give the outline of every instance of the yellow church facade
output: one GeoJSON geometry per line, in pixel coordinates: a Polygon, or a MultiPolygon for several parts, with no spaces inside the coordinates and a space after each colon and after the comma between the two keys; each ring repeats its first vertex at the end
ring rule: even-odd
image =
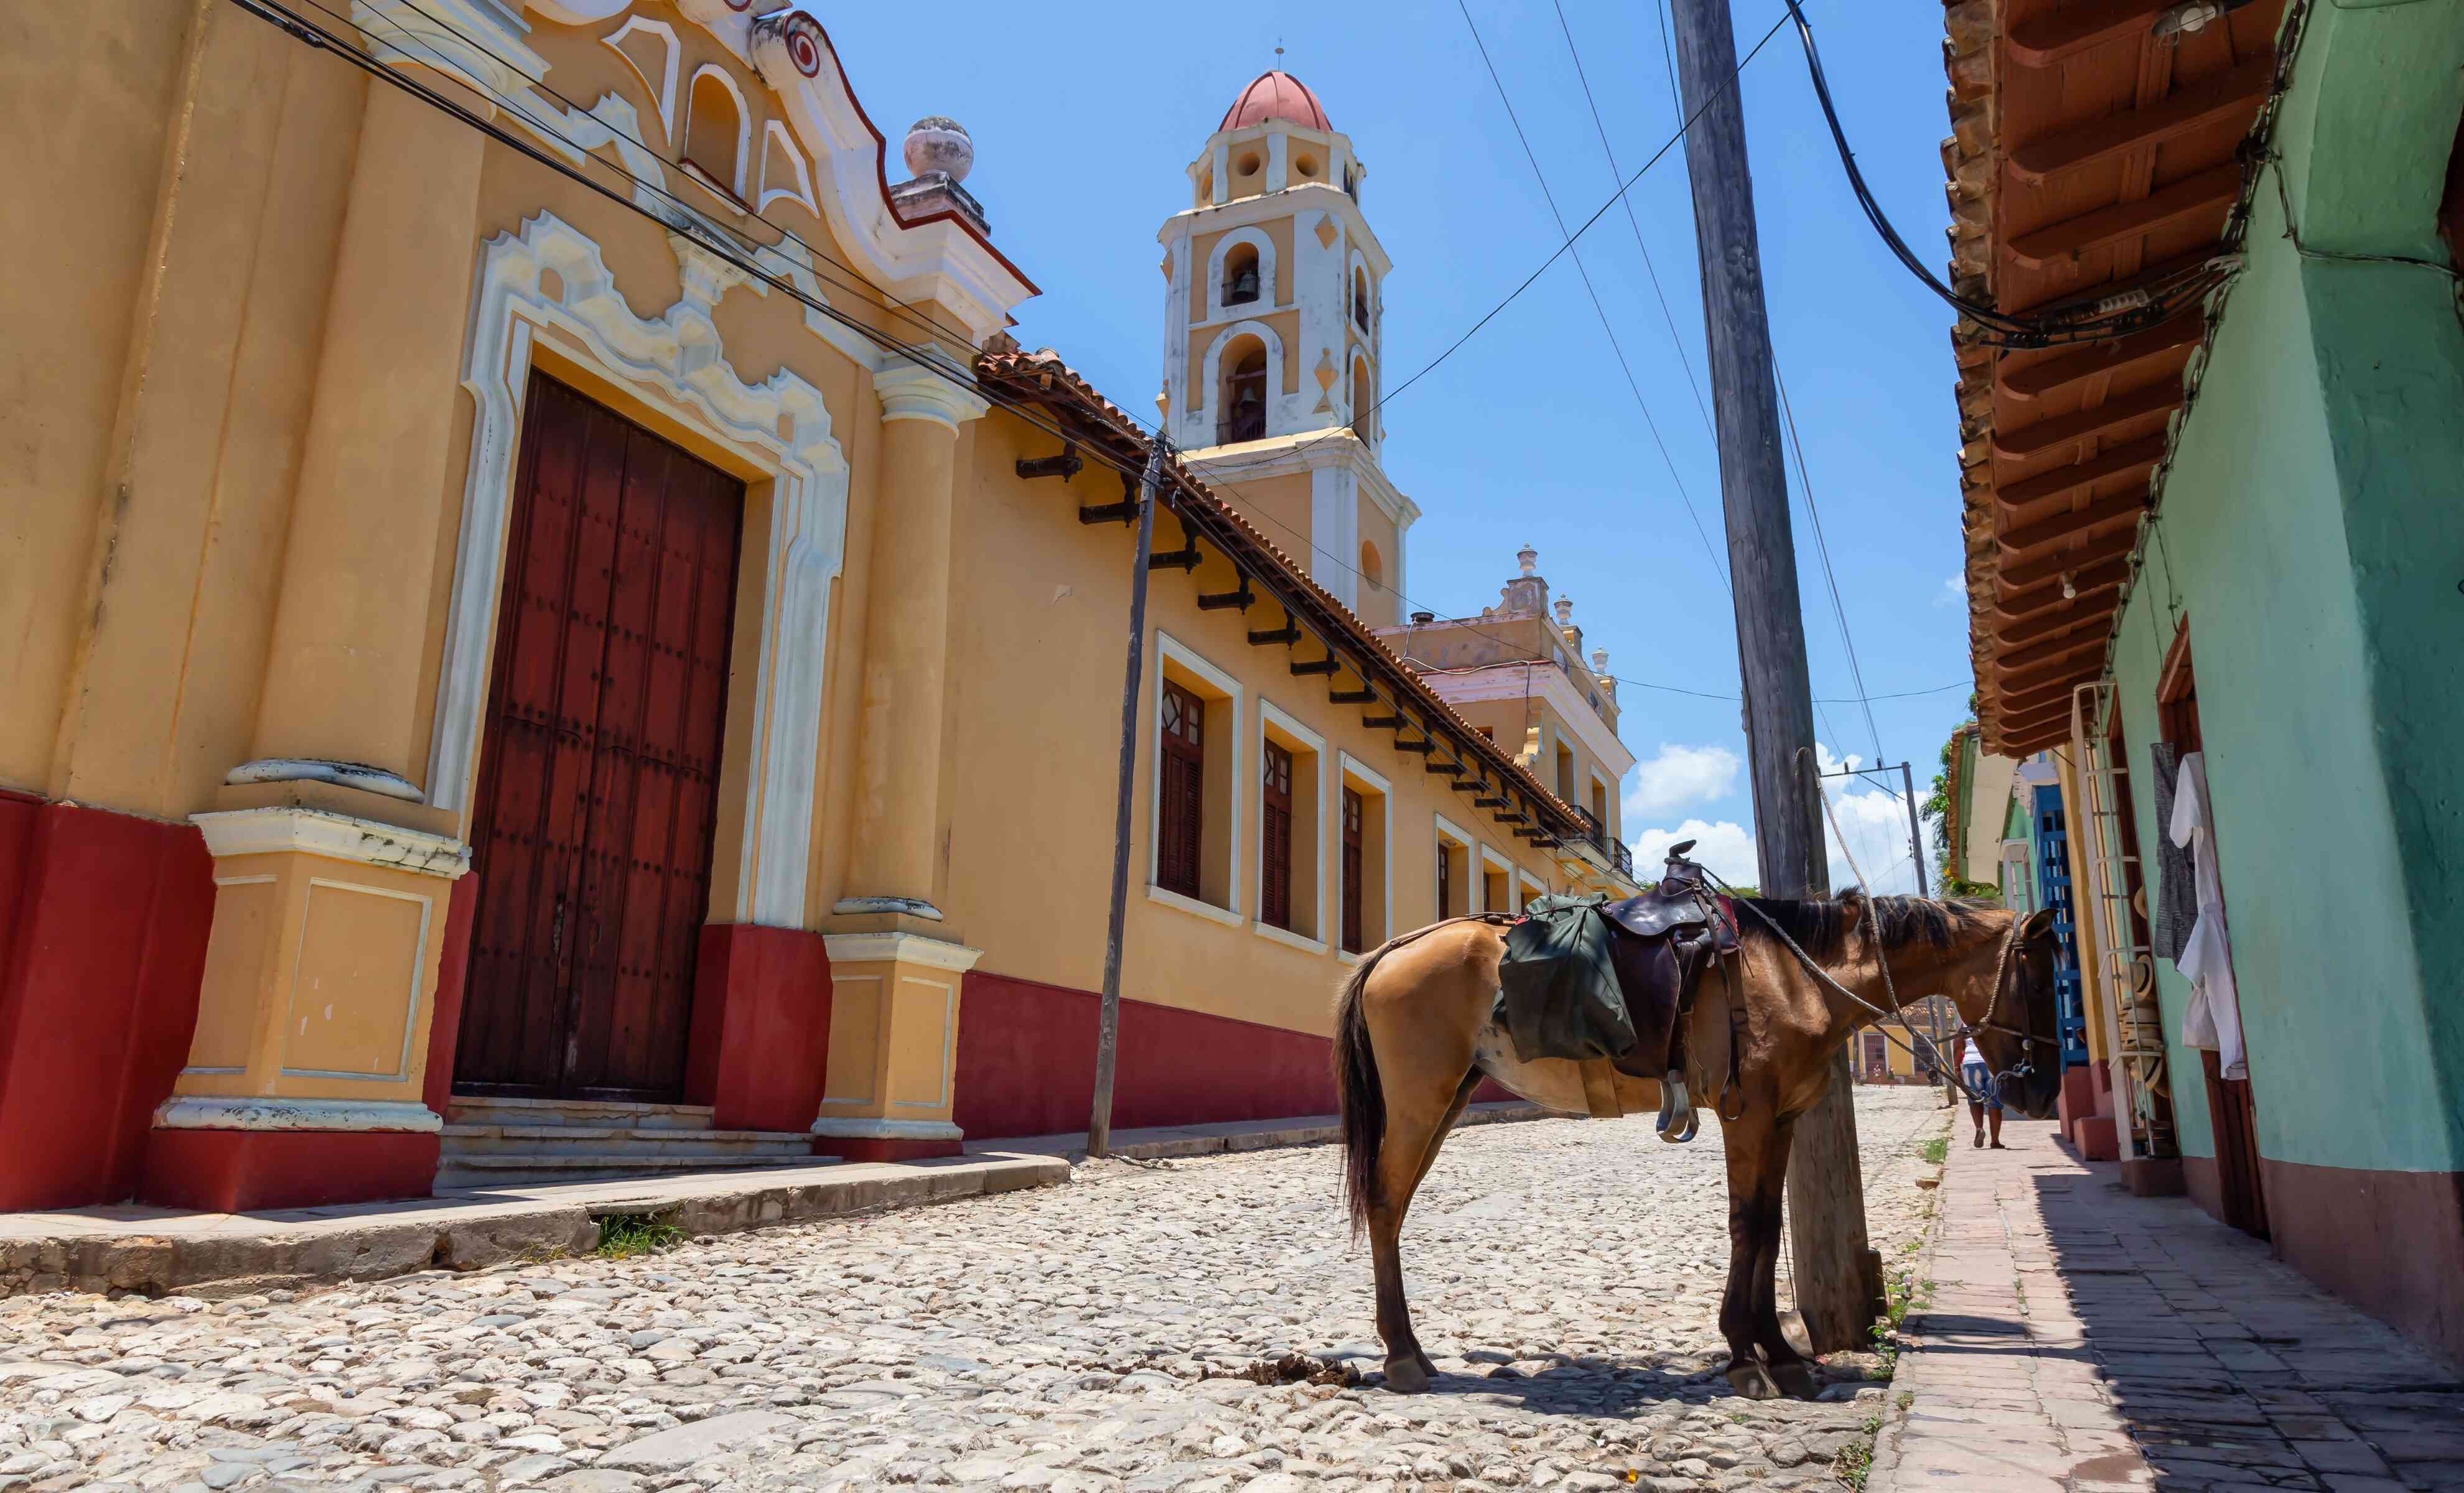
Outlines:
{"type": "MultiPolygon", "coordinates": [[[[77,231],[25,236],[7,280],[13,452],[0,486],[0,1208],[143,1200],[228,1210],[425,1194],[434,1187],[782,1159],[946,1154],[962,1140],[1084,1127],[1102,958],[1138,472],[1151,428],[1003,330],[1036,287],[964,187],[971,144],[940,118],[886,143],[814,14],[699,0],[361,0],[352,15],[114,3],[20,10],[0,25],[24,201],[77,231]]],[[[1383,473],[1375,417],[1387,260],[1359,207],[1363,167],[1308,89],[1276,73],[1238,96],[1163,231],[1166,466],[1144,644],[1118,1124],[1135,1126],[1324,1111],[1331,992],[1358,950],[1441,915],[1630,884],[1615,844],[1614,691],[1557,632],[1555,725],[1487,731],[1396,633],[1413,505],[1383,473]],[[1582,736],[1609,800],[1556,773],[1552,742],[1582,736]]]]}

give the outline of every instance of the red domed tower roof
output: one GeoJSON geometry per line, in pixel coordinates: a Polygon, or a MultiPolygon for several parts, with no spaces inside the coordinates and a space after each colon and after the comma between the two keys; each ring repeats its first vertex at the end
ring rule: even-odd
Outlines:
{"type": "Polygon", "coordinates": [[[1296,77],[1280,70],[1269,70],[1248,84],[1236,99],[1219,125],[1219,131],[1242,128],[1269,120],[1283,120],[1319,130],[1332,129],[1315,95],[1296,77]]]}

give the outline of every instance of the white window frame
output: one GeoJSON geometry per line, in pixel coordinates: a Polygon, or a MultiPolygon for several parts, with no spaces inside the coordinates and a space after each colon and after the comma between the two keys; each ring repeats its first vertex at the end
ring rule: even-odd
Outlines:
{"type": "Polygon", "coordinates": [[[1316,807],[1312,822],[1315,872],[1312,882],[1316,903],[1311,922],[1320,934],[1311,938],[1263,921],[1263,801],[1258,830],[1260,852],[1255,859],[1252,880],[1253,901],[1260,914],[1250,920],[1253,931],[1269,940],[1322,956],[1329,950],[1327,911],[1330,887],[1328,861],[1331,758],[1323,736],[1263,695],[1259,695],[1258,757],[1263,771],[1265,730],[1269,724],[1305,744],[1313,755],[1317,766],[1316,807]]]}
{"type": "MultiPolygon", "coordinates": [[[[1394,794],[1391,781],[1347,752],[1338,752],[1338,787],[1344,776],[1356,779],[1361,786],[1375,791],[1381,801],[1381,845],[1385,864],[1380,867],[1381,896],[1380,945],[1395,935],[1393,924],[1393,841],[1392,826],[1394,794]]],[[[1338,959],[1347,964],[1357,963],[1361,956],[1340,949],[1340,929],[1330,942],[1336,948],[1338,959]]],[[[1329,826],[1335,835],[1340,835],[1340,823],[1329,826]]],[[[1340,859],[1335,862],[1339,880],[1340,859]]]]}
{"type": "Polygon", "coordinates": [[[1236,928],[1243,923],[1239,893],[1243,841],[1243,707],[1245,691],[1240,681],[1158,627],[1155,632],[1155,659],[1148,687],[1149,782],[1149,859],[1145,889],[1148,900],[1236,928]],[[1232,744],[1226,804],[1231,836],[1225,886],[1230,906],[1220,906],[1161,888],[1157,883],[1160,844],[1160,802],[1162,714],[1161,704],[1167,660],[1222,692],[1224,699],[1208,701],[1209,705],[1228,705],[1232,714],[1227,740],[1232,744]]]}
{"type": "MultiPolygon", "coordinates": [[[[1480,879],[1480,854],[1478,843],[1470,833],[1441,815],[1433,815],[1433,858],[1430,888],[1437,915],[1441,918],[1448,915],[1442,906],[1438,905],[1439,866],[1449,840],[1463,850],[1465,858],[1465,874],[1476,884],[1480,879]]],[[[1465,913],[1476,911],[1477,889],[1466,886],[1464,896],[1465,913]]]]}

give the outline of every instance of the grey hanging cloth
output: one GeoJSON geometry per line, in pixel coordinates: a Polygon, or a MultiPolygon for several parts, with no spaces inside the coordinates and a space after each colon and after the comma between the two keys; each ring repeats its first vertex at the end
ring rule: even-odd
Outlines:
{"type": "Polygon", "coordinates": [[[2171,823],[2183,753],[2176,744],[2161,741],[2150,744],[2157,830],[2154,847],[2155,879],[2151,923],[2152,952],[2156,956],[2179,963],[2198,918],[2195,862],[2190,848],[2175,845],[2167,828],[2171,823]]]}

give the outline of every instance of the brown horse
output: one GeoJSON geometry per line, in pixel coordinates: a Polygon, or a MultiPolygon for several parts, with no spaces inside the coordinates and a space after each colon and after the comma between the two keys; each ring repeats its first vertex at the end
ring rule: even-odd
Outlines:
{"type": "MultiPolygon", "coordinates": [[[[1877,1018],[1813,974],[1772,931],[1781,930],[1842,986],[1877,1008],[1893,1004],[1876,951],[1887,953],[1892,982],[1906,1001],[1937,991],[1951,998],[2010,1104],[2037,1119],[2051,1113],[2060,1082],[2051,915],[1906,897],[1869,898],[1853,892],[1836,900],[1739,899],[1738,987],[1746,1020],[1736,1041],[1743,1115],[1722,1126],[1729,1196],[1730,1266],[1719,1322],[1732,1352],[1727,1376],[1749,1397],[1812,1396],[1819,1388],[1808,1363],[1783,1337],[1774,1294],[1783,1192],[1794,1121],[1819,1099],[1849,1033],[1877,1018]]],[[[1423,1390],[1435,1369],[1416,1339],[1403,1291],[1398,1241],[1405,1212],[1443,1140],[1484,1075],[1551,1110],[1588,1113],[1578,1065],[1557,1059],[1522,1063],[1494,1016],[1505,927],[1464,917],[1397,938],[1363,958],[1339,994],[1335,1053],[1352,1220],[1370,1234],[1387,1387],[1405,1394],[1423,1390]]],[[[1729,1078],[1731,1040],[1723,982],[1705,976],[1687,1032],[1687,1088],[1706,1107],[1717,1103],[1729,1078]]],[[[1618,1100],[1629,1114],[1659,1106],[1661,1084],[1618,1074],[1618,1100]]]]}

